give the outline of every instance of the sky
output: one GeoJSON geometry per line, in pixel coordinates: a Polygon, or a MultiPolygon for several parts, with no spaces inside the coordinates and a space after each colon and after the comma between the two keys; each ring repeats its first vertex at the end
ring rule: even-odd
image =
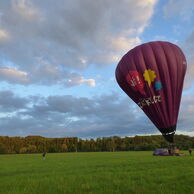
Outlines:
{"type": "Polygon", "coordinates": [[[94,138],[108,136],[126,136],[160,134],[156,128],[140,109],[119,87],[115,79],[115,69],[122,56],[128,51],[138,45],[146,42],[160,40],[169,41],[178,45],[185,54],[188,64],[177,127],[177,134],[194,135],[194,124],[193,120],[194,114],[194,0],[103,0],[56,0],[0,0],[0,136],[21,136],[38,135],[48,137],[69,137],[94,138]]]}

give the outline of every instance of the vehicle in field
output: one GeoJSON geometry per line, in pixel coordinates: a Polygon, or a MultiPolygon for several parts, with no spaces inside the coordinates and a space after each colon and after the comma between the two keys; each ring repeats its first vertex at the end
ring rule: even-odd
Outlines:
{"type": "Polygon", "coordinates": [[[155,151],[153,153],[154,156],[169,156],[170,155],[168,149],[161,148],[159,149],[155,149],[155,151]]]}
{"type": "Polygon", "coordinates": [[[176,156],[180,156],[184,154],[182,153],[181,153],[179,149],[173,149],[172,151],[172,155],[176,156]]]}
{"type": "Polygon", "coordinates": [[[181,153],[179,149],[175,148],[175,149],[160,148],[159,149],[155,149],[155,151],[153,153],[154,156],[180,156],[184,154],[182,153],[181,153]]]}

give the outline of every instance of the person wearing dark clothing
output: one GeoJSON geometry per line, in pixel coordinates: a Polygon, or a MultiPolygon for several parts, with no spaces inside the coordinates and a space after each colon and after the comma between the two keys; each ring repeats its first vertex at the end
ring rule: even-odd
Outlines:
{"type": "Polygon", "coordinates": [[[189,153],[191,156],[192,152],[192,149],[190,147],[189,149],[189,153]]]}
{"type": "Polygon", "coordinates": [[[168,150],[169,155],[172,155],[172,149],[170,147],[168,150]]]}
{"type": "Polygon", "coordinates": [[[46,157],[46,152],[43,152],[42,156],[44,160],[46,157]]]}

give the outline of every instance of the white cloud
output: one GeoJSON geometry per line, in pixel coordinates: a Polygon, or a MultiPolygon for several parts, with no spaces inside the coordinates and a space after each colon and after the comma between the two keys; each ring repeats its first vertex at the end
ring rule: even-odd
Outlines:
{"type": "Polygon", "coordinates": [[[91,87],[95,87],[96,84],[95,79],[84,79],[84,77],[78,75],[74,75],[76,76],[72,76],[69,80],[68,78],[67,82],[64,84],[70,87],[71,86],[76,85],[80,85],[85,84],[91,87]]]}
{"type": "Polygon", "coordinates": [[[28,74],[27,73],[16,69],[17,68],[9,67],[0,67],[0,79],[5,81],[17,83],[21,84],[25,84],[29,82],[28,74]]]}
{"type": "Polygon", "coordinates": [[[32,3],[32,1],[28,0],[12,0],[11,2],[12,8],[15,13],[19,15],[25,19],[29,20],[34,19],[40,16],[39,13],[38,9],[36,8],[35,7],[32,3]]]}
{"type": "Polygon", "coordinates": [[[8,32],[4,30],[1,30],[0,28],[0,43],[5,41],[9,39],[10,37],[8,32]]]}
{"type": "Polygon", "coordinates": [[[30,72],[30,73],[25,72],[17,69],[18,68],[12,67],[5,67],[1,66],[0,69],[0,80],[5,81],[9,83],[27,85],[31,84],[48,85],[61,84],[66,87],[70,87],[84,84],[90,87],[95,87],[96,83],[95,79],[89,78],[91,79],[86,79],[81,75],[77,73],[73,72],[71,73],[64,70],[59,70],[56,66],[52,66],[47,64],[39,66],[31,67],[30,72]]]}
{"type": "Polygon", "coordinates": [[[193,0],[183,0],[185,1],[179,0],[170,0],[166,2],[168,3],[164,6],[164,13],[166,17],[179,16],[181,17],[179,18],[185,21],[190,21],[194,13],[194,4],[193,0]]]}
{"type": "Polygon", "coordinates": [[[177,130],[176,133],[178,135],[187,135],[193,137],[194,136],[194,132],[192,131],[185,131],[177,130]]]}
{"type": "MultiPolygon", "coordinates": [[[[17,68],[7,66],[0,68],[0,75],[1,79],[12,83],[29,84],[39,84],[46,85],[59,84],[68,87],[86,85],[90,87],[96,87],[96,81],[93,77],[94,72],[89,76],[84,75],[84,70],[91,65],[101,66],[110,65],[118,61],[121,56],[130,49],[141,42],[140,36],[148,25],[153,14],[157,0],[125,0],[121,1],[113,0],[100,0],[96,1],[86,0],[59,0],[55,1],[51,0],[10,0],[0,1],[0,28],[2,31],[1,38],[8,36],[9,40],[0,45],[0,61],[4,65],[6,60],[16,65],[17,68]]],[[[106,96],[99,96],[97,95],[92,98],[80,98],[66,95],[60,96],[55,95],[47,98],[35,96],[36,100],[29,99],[25,104],[21,103],[22,98],[16,98],[14,95],[9,98],[13,102],[10,106],[14,112],[14,106],[20,111],[9,117],[5,115],[0,120],[0,126],[3,135],[23,135],[36,134],[48,136],[91,136],[95,137],[107,135],[118,135],[139,134],[147,132],[151,133],[157,130],[141,112],[137,106],[131,105],[129,99],[123,98],[122,100],[117,94],[113,94],[106,96]],[[20,102],[20,108],[14,105],[20,102]],[[68,126],[64,125],[67,121],[68,126]]],[[[0,101],[0,105],[4,103],[3,98],[0,101]]]]}
{"type": "Polygon", "coordinates": [[[120,37],[116,36],[118,37],[113,37],[109,38],[110,45],[109,43],[108,48],[116,51],[117,52],[125,51],[125,53],[128,49],[129,50],[134,47],[141,43],[141,41],[139,37],[130,38],[124,37],[120,37]]]}
{"type": "Polygon", "coordinates": [[[141,1],[143,0],[125,0],[121,2],[114,0],[101,0],[97,1],[83,0],[60,0],[56,1],[48,0],[8,0],[0,2],[1,22],[1,27],[12,39],[0,49],[0,59],[2,57],[26,71],[29,75],[33,74],[31,67],[47,64],[59,70],[64,68],[68,71],[82,70],[91,65],[98,65],[102,66],[110,64],[114,62],[128,50],[132,47],[141,42],[139,36],[149,24],[150,19],[152,16],[157,0],[141,1]],[[41,65],[40,60],[45,61],[41,65]]]}
{"type": "Polygon", "coordinates": [[[80,82],[82,83],[86,83],[88,86],[95,87],[96,83],[94,79],[81,79],[80,82]]]}
{"type": "Polygon", "coordinates": [[[156,1],[159,1],[157,0],[143,0],[141,1],[137,1],[137,2],[139,5],[147,7],[148,6],[152,5],[156,3],[156,1]]]}

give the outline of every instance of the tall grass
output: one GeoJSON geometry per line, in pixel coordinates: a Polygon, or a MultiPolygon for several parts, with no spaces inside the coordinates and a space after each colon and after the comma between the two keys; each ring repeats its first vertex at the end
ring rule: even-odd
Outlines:
{"type": "Polygon", "coordinates": [[[160,157],[152,156],[151,152],[105,152],[101,153],[75,153],[53,154],[47,154],[46,159],[42,159],[41,154],[11,155],[0,155],[0,193],[5,194],[59,194],[64,193],[83,194],[87,193],[94,194],[117,194],[145,193],[149,194],[156,193],[175,194],[179,193],[182,194],[186,193],[190,194],[194,193],[194,156],[190,156],[186,153],[183,157],[175,156],[160,157]]]}

